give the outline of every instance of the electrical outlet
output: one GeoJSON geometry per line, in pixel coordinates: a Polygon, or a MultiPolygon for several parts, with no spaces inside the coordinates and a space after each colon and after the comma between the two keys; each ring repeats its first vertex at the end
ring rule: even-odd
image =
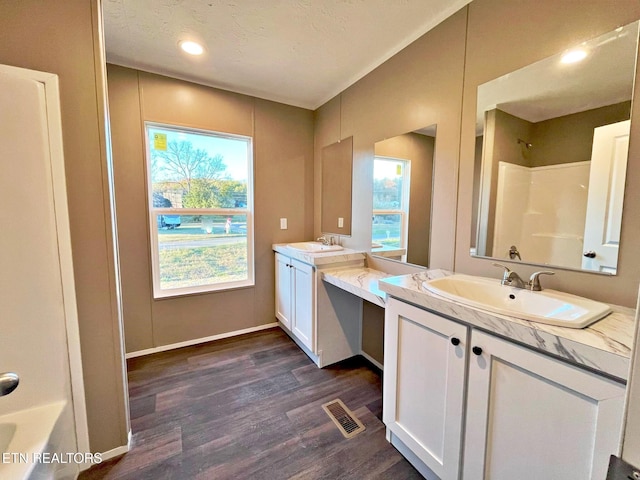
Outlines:
{"type": "Polygon", "coordinates": [[[281,230],[285,230],[288,228],[287,223],[287,218],[280,218],[280,228],[281,230]]]}
{"type": "Polygon", "coordinates": [[[342,217],[338,217],[338,228],[343,228],[344,226],[344,218],[342,217]]]}

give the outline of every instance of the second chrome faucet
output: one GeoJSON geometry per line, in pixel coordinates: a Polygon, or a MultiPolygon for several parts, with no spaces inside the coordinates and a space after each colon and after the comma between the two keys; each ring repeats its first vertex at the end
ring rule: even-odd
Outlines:
{"type": "Polygon", "coordinates": [[[505,265],[498,263],[493,263],[494,266],[503,268],[504,270],[503,277],[501,281],[502,285],[534,291],[541,291],[542,287],[539,279],[540,275],[554,275],[555,273],[551,271],[542,271],[534,272],[530,277],[529,281],[525,282],[516,272],[511,270],[505,265]]]}
{"type": "Polygon", "coordinates": [[[323,235],[317,238],[316,241],[320,242],[324,245],[340,245],[340,236],[338,235],[336,240],[335,236],[328,236],[324,234],[323,235]]]}

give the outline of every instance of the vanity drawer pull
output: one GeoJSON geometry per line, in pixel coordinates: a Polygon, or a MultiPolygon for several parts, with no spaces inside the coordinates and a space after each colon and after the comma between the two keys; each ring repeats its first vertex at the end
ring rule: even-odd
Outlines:
{"type": "Polygon", "coordinates": [[[450,340],[451,342],[454,346],[458,346],[460,343],[460,339],[456,337],[452,337],[450,340]]]}
{"type": "Polygon", "coordinates": [[[478,346],[474,346],[472,349],[472,351],[475,355],[479,355],[478,356],[482,354],[483,350],[482,348],[478,346]]]}

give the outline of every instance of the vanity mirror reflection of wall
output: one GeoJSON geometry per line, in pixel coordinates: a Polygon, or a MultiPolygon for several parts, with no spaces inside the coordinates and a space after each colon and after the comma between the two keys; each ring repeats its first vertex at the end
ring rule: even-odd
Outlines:
{"type": "Polygon", "coordinates": [[[629,138],[631,101],[638,39],[638,21],[586,42],[577,47],[540,61],[479,86],[475,174],[474,179],[474,211],[471,254],[478,256],[611,274],[616,273],[629,138]]]}
{"type": "Polygon", "coordinates": [[[322,190],[321,213],[321,233],[326,234],[334,234],[342,236],[351,236],[352,188],[353,150],[353,138],[349,137],[324,147],[322,151],[322,190]]]}
{"type": "Polygon", "coordinates": [[[372,226],[372,254],[423,266],[428,266],[433,168],[433,162],[436,132],[436,124],[375,143],[372,226]]]}

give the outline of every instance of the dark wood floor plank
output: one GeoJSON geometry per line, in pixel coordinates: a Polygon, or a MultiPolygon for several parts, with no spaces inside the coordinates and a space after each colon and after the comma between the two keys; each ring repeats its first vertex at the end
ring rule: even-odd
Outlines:
{"type": "Polygon", "coordinates": [[[387,479],[396,480],[421,478],[417,471],[385,440],[385,429],[380,420],[382,408],[380,372],[360,356],[319,370],[283,331],[277,328],[210,343],[128,360],[130,405],[133,439],[131,452],[81,473],[80,479],[142,480],[147,479],[206,480],[231,479],[272,480],[296,478],[301,479],[387,479]],[[337,398],[341,399],[366,426],[366,430],[353,438],[346,440],[320,405],[337,398]]]}

